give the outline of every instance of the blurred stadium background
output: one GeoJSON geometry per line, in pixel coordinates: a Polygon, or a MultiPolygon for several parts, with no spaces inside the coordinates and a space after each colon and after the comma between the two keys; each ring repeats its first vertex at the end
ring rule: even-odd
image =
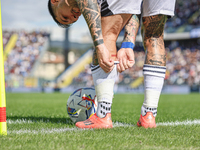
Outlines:
{"type": "MultiPolygon", "coordinates": [[[[81,37],[81,41],[76,43],[69,40],[69,33],[71,29],[65,29],[57,28],[49,30],[44,30],[46,29],[29,31],[23,30],[11,30],[3,28],[3,41],[4,57],[5,79],[6,92],[43,92],[47,93],[52,92],[71,92],[80,87],[89,87],[93,86],[90,68],[90,64],[92,60],[92,52],[93,48],[92,41],[89,34],[85,34],[81,37]]],[[[167,69],[163,93],[181,93],[185,94],[193,92],[200,92],[200,8],[200,0],[177,0],[175,12],[175,16],[167,21],[165,28],[165,33],[164,37],[167,56],[167,69]]],[[[115,92],[121,93],[126,92],[139,93],[143,93],[143,74],[142,69],[144,62],[145,53],[143,48],[142,39],[139,32],[136,40],[135,55],[135,64],[132,69],[127,70],[120,74],[118,82],[115,87],[115,92]]],[[[123,37],[123,30],[118,39],[117,45],[119,48],[123,37]]]]}

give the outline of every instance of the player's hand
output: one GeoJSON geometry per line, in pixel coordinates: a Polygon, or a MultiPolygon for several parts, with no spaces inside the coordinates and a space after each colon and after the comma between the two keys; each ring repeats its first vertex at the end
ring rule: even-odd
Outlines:
{"type": "Polygon", "coordinates": [[[118,72],[120,72],[120,73],[126,70],[127,69],[132,67],[135,63],[135,61],[133,49],[129,48],[122,48],[118,51],[117,56],[117,58],[119,62],[119,65],[118,63],[117,68],[118,72]]]}
{"type": "Polygon", "coordinates": [[[107,73],[113,70],[114,66],[114,61],[111,59],[110,54],[108,50],[105,45],[106,44],[102,44],[97,46],[96,47],[97,56],[98,58],[98,62],[101,68],[107,73]]]}

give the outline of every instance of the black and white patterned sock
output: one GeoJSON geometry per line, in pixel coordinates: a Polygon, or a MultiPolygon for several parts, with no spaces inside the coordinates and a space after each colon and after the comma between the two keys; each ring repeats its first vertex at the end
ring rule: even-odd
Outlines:
{"type": "Polygon", "coordinates": [[[105,102],[98,102],[97,112],[97,116],[101,118],[104,118],[105,117],[107,113],[111,113],[111,103],[105,102]]]}
{"type": "Polygon", "coordinates": [[[157,113],[157,108],[153,108],[149,107],[145,108],[147,107],[142,106],[141,111],[142,116],[145,116],[147,112],[152,112],[154,117],[156,117],[157,113]]]}

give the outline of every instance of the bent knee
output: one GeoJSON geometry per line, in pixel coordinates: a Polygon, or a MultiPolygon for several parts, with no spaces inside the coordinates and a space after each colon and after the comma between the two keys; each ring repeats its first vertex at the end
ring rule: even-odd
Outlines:
{"type": "Polygon", "coordinates": [[[165,15],[161,15],[162,14],[158,15],[145,17],[142,18],[143,22],[144,31],[145,35],[144,33],[144,39],[146,39],[154,37],[154,38],[157,37],[157,38],[161,36],[163,36],[164,28],[165,24],[167,20],[167,16],[165,15]]]}

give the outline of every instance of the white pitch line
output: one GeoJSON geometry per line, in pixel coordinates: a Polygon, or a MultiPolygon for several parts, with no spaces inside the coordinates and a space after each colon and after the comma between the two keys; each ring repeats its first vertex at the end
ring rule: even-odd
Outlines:
{"type": "Polygon", "coordinates": [[[8,129],[8,134],[13,134],[11,133],[18,134],[28,134],[26,133],[35,134],[41,134],[39,133],[44,134],[59,133],[67,132],[72,131],[77,131],[80,129],[73,127],[75,128],[56,128],[48,129],[34,130],[27,130],[29,129],[22,130],[24,129],[19,130],[15,130],[9,131],[8,129]]]}
{"type": "Polygon", "coordinates": [[[132,127],[136,125],[130,124],[129,124],[118,122],[113,122],[113,126],[114,128],[117,127],[132,127]]]}
{"type": "Polygon", "coordinates": [[[157,126],[172,126],[185,125],[200,125],[200,120],[196,120],[190,121],[192,120],[185,120],[187,121],[178,122],[180,121],[170,122],[157,123],[157,126]]]}
{"type": "Polygon", "coordinates": [[[13,120],[9,119],[7,119],[7,124],[26,124],[29,123],[27,124],[34,123],[32,120],[27,120],[22,118],[22,119],[13,120]]]}
{"type": "MultiPolygon", "coordinates": [[[[196,125],[200,124],[200,120],[187,120],[180,122],[181,121],[169,122],[164,122],[156,123],[158,127],[159,126],[169,126],[184,125],[196,125]]],[[[36,123],[45,122],[45,123],[47,122],[42,120],[44,119],[39,120],[41,121],[36,121],[28,119],[29,120],[25,119],[22,118],[22,119],[13,120],[9,119],[7,119],[7,124],[27,124],[36,123]]],[[[122,127],[120,126],[127,127],[134,126],[136,125],[124,123],[118,122],[113,122],[113,127],[122,127]]]]}
{"type": "MultiPolygon", "coordinates": [[[[55,128],[49,129],[33,130],[24,129],[26,130],[21,129],[19,130],[15,130],[9,131],[8,129],[8,134],[13,134],[11,133],[18,134],[29,134],[27,133],[34,134],[44,133],[46,134],[55,133],[59,133],[73,131],[77,131],[88,130],[86,129],[79,129],[76,127],[71,127],[73,128],[66,127],[68,128],[55,128]]],[[[32,121],[28,120],[24,121],[26,120],[19,121],[21,120],[12,121],[11,120],[7,121],[7,123],[11,124],[15,124],[19,123],[18,124],[26,123],[30,124],[28,123],[35,123],[32,121]]],[[[113,125],[114,129],[116,127],[130,127],[135,125],[133,125],[124,123],[116,122],[114,123],[113,121],[113,125]]]]}
{"type": "MultiPolygon", "coordinates": [[[[75,127],[70,128],[68,127],[64,128],[55,128],[49,129],[31,130],[26,129],[16,130],[10,130],[10,132],[8,128],[8,134],[41,134],[39,133],[43,134],[60,133],[74,131],[81,131],[84,129],[79,129],[75,127]]],[[[179,121],[171,122],[163,122],[157,123],[157,126],[171,126],[188,125],[200,125],[200,120],[188,120],[184,121],[181,122],[179,121]]],[[[9,119],[7,121],[8,124],[28,124],[33,123],[35,122],[31,120],[19,119],[14,121],[9,119]]],[[[123,123],[119,122],[113,122],[113,126],[114,128],[121,127],[136,127],[136,125],[123,123]]]]}
{"type": "MultiPolygon", "coordinates": [[[[43,118],[39,120],[35,120],[27,119],[21,118],[23,119],[11,120],[13,119],[9,119],[5,120],[7,121],[7,124],[24,124],[39,123],[43,123],[41,122],[45,123],[52,122],[47,119],[43,119],[43,118]]],[[[66,118],[66,123],[68,123],[69,122],[66,118]]],[[[58,123],[61,123],[59,121],[58,119],[58,123]]]]}
{"type": "MultiPolygon", "coordinates": [[[[8,134],[13,134],[11,133],[18,134],[28,134],[26,133],[35,134],[43,133],[47,134],[56,133],[60,133],[74,131],[81,131],[84,129],[79,129],[75,127],[69,128],[71,127],[67,127],[65,128],[56,128],[48,129],[32,130],[27,130],[29,129],[22,130],[24,129],[18,130],[10,130],[10,132],[8,128],[8,134]]],[[[157,126],[171,126],[188,125],[200,125],[200,120],[196,120],[190,121],[192,120],[186,120],[186,121],[179,122],[181,121],[169,122],[157,123],[157,126]]],[[[136,125],[123,123],[117,122],[113,122],[113,126],[114,128],[119,127],[136,127],[136,125]]],[[[8,120],[7,123],[10,124],[16,124],[29,123],[34,123],[34,121],[28,120],[19,120],[19,119],[15,121],[8,120]]]]}

